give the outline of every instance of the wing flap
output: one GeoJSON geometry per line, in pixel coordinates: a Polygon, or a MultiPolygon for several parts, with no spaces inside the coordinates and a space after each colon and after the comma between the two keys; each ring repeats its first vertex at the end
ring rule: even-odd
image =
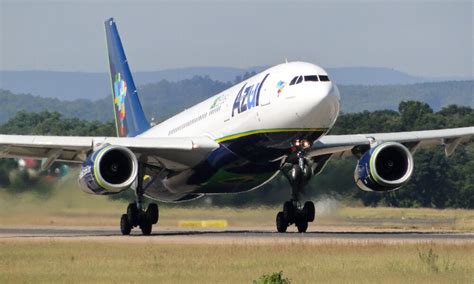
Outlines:
{"type": "Polygon", "coordinates": [[[180,170],[192,167],[204,159],[212,150],[216,149],[219,145],[211,139],[206,137],[193,137],[173,138],[169,137],[157,138],[147,138],[135,137],[131,138],[109,137],[80,137],[58,136],[39,136],[17,135],[0,135],[0,157],[45,159],[49,163],[55,160],[70,162],[84,162],[89,153],[106,145],[114,145],[127,147],[145,162],[149,161],[158,166],[167,168],[173,170],[180,170]]]}
{"type": "Polygon", "coordinates": [[[445,145],[445,151],[447,155],[452,154],[457,146],[461,143],[468,141],[474,134],[474,127],[457,128],[436,130],[429,130],[405,132],[380,133],[349,135],[329,135],[323,137],[314,143],[312,148],[307,155],[311,157],[329,154],[335,154],[340,157],[351,155],[355,147],[360,146],[369,146],[373,143],[394,142],[398,142],[407,145],[413,152],[420,147],[436,145],[445,145]]]}
{"type": "Polygon", "coordinates": [[[57,156],[54,160],[68,161],[71,162],[81,162],[85,160],[85,155],[92,147],[93,137],[77,137],[55,136],[43,136],[21,135],[0,135],[0,157],[19,158],[34,158],[38,159],[51,157],[53,152],[57,156]]]}

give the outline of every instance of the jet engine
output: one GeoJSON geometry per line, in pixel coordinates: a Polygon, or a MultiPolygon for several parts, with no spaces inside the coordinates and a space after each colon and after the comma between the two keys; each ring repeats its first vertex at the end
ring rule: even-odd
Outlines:
{"type": "Polygon", "coordinates": [[[84,191],[88,193],[104,195],[118,193],[130,187],[137,178],[138,170],[138,164],[137,159],[133,152],[127,148],[119,146],[114,146],[108,145],[92,153],[83,164],[79,177],[79,181],[84,191]]]}
{"type": "Polygon", "coordinates": [[[354,179],[359,188],[365,191],[375,191],[382,192],[395,190],[406,184],[412,175],[414,163],[413,158],[409,150],[402,144],[394,142],[386,142],[372,148],[363,154],[359,160],[354,173],[354,179]]]}

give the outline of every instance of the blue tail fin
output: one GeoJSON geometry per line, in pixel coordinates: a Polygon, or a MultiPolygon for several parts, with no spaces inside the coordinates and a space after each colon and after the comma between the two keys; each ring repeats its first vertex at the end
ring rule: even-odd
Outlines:
{"type": "Polygon", "coordinates": [[[112,17],[105,22],[105,28],[110,69],[110,73],[115,114],[115,120],[118,137],[132,137],[140,134],[151,127],[147,120],[143,111],[137,92],[125,54],[117,28],[112,17]]]}

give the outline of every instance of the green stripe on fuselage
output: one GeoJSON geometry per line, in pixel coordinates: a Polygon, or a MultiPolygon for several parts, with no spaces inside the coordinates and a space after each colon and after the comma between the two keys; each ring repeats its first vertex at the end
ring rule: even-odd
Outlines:
{"type": "Polygon", "coordinates": [[[215,140],[218,143],[242,137],[249,136],[254,134],[258,134],[288,132],[320,132],[324,132],[328,130],[327,128],[275,128],[273,129],[263,129],[253,130],[225,136],[215,140]]]}

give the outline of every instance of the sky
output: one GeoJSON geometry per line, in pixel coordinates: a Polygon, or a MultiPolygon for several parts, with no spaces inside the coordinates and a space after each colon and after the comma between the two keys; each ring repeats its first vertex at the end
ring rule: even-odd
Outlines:
{"type": "Polygon", "coordinates": [[[246,67],[275,65],[286,61],[307,61],[326,67],[348,67],[361,66],[393,68],[413,75],[432,77],[473,77],[473,49],[474,45],[473,24],[473,1],[277,1],[187,1],[183,0],[165,1],[84,0],[44,1],[0,0],[0,70],[37,70],[107,72],[107,63],[103,22],[110,17],[115,17],[132,71],[148,71],[182,67],[211,66],[246,67]]]}

